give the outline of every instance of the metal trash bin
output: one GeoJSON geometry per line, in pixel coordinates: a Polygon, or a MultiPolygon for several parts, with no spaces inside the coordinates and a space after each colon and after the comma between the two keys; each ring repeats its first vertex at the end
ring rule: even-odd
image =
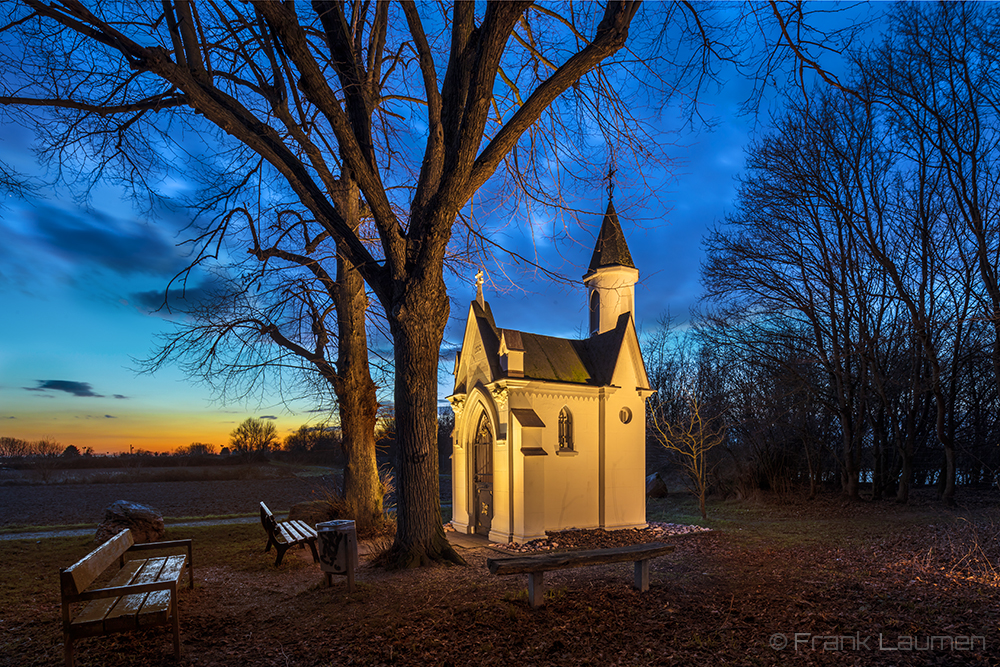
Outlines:
{"type": "Polygon", "coordinates": [[[315,527],[317,532],[321,569],[325,573],[327,584],[332,586],[332,574],[345,575],[348,579],[348,591],[354,591],[354,576],[358,566],[358,550],[355,521],[351,520],[336,520],[325,522],[317,523],[315,527]]]}

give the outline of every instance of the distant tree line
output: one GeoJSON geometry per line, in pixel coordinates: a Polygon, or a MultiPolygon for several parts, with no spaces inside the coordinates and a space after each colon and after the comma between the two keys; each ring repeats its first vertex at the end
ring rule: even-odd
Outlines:
{"type": "MultiPolygon", "coordinates": [[[[61,445],[53,440],[45,439],[30,441],[12,437],[0,437],[0,457],[10,458],[23,457],[51,457],[58,456],[64,451],[61,445]]],[[[75,452],[79,455],[79,449],[75,452]]]]}
{"type": "Polygon", "coordinates": [[[724,418],[727,437],[711,456],[717,488],[740,494],[835,484],[852,498],[869,489],[875,498],[891,495],[905,502],[913,485],[935,484],[944,500],[952,500],[956,485],[990,484],[1000,469],[1000,398],[1000,73],[1000,11],[990,4],[898,5],[884,43],[854,55],[851,79],[843,91],[828,89],[789,103],[770,134],[751,145],[735,211],[708,237],[703,279],[707,292],[705,307],[686,333],[666,327],[648,344],[653,379],[659,392],[650,413],[675,422],[683,412],[683,391],[693,391],[706,411],[724,418]]]}

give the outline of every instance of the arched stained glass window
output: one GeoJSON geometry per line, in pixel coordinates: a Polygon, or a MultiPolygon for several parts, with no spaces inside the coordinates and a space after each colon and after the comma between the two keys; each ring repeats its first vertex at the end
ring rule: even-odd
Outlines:
{"type": "Polygon", "coordinates": [[[480,416],[476,432],[475,442],[478,444],[492,444],[492,435],[490,429],[490,422],[485,410],[480,416]]]}
{"type": "Polygon", "coordinates": [[[562,451],[574,451],[572,419],[571,413],[566,406],[560,412],[558,421],[559,427],[559,449],[562,451]]]}

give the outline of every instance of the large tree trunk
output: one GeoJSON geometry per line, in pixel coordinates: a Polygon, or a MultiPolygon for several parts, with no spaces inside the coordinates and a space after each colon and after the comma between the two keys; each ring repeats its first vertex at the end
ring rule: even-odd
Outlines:
{"type": "Polygon", "coordinates": [[[901,459],[901,468],[896,497],[898,503],[908,503],[913,476],[913,455],[916,437],[916,405],[908,410],[905,422],[904,442],[897,448],[901,459]]]}
{"type": "Polygon", "coordinates": [[[877,417],[872,425],[873,443],[872,497],[873,501],[882,499],[887,486],[888,468],[887,453],[889,437],[887,433],[885,408],[881,406],[877,417]]]}
{"type": "Polygon", "coordinates": [[[437,441],[438,356],[449,311],[449,302],[439,264],[430,268],[430,274],[412,276],[405,284],[403,293],[389,313],[390,327],[394,343],[395,376],[395,411],[397,454],[396,467],[398,508],[396,538],[388,557],[398,567],[416,567],[435,561],[465,562],[445,539],[440,506],[440,486],[437,441]]]}
{"type": "Polygon", "coordinates": [[[360,275],[345,259],[338,259],[338,318],[339,338],[337,395],[340,415],[343,445],[346,461],[344,472],[344,493],[350,514],[357,523],[358,531],[364,534],[383,520],[383,490],[379,475],[376,457],[375,431],[378,403],[375,384],[370,376],[365,320],[367,301],[364,284],[360,275]]]}
{"type": "Polygon", "coordinates": [[[807,465],[807,473],[809,484],[809,492],[808,499],[813,500],[816,496],[817,491],[816,472],[816,466],[811,455],[810,442],[808,437],[803,437],[802,442],[807,465]]]}
{"type": "Polygon", "coordinates": [[[936,434],[944,449],[944,458],[942,470],[942,477],[939,481],[939,495],[946,504],[954,503],[956,471],[954,443],[947,432],[946,419],[948,408],[945,395],[941,387],[939,369],[936,356],[930,356],[937,352],[930,350],[931,344],[927,338],[924,346],[928,348],[931,361],[932,383],[936,412],[936,434]]]}
{"type": "Polygon", "coordinates": [[[860,472],[858,463],[857,446],[854,435],[854,425],[849,412],[842,408],[840,415],[842,428],[843,466],[841,475],[842,490],[849,499],[856,500],[860,498],[860,487],[859,482],[860,472]]]}
{"type": "Polygon", "coordinates": [[[903,504],[908,503],[913,473],[912,455],[908,454],[902,457],[902,465],[897,489],[896,502],[903,504]]]}
{"type": "MultiPolygon", "coordinates": [[[[370,371],[366,330],[366,312],[368,303],[363,277],[348,260],[338,254],[337,265],[337,284],[333,294],[337,310],[338,326],[338,347],[337,380],[334,385],[339,407],[343,445],[346,461],[344,472],[344,494],[350,516],[356,521],[359,533],[364,534],[383,521],[383,489],[379,476],[376,455],[375,429],[378,405],[376,386],[371,377],[370,371]]],[[[341,181],[344,190],[337,193],[338,204],[348,219],[359,225],[359,195],[357,185],[344,176],[341,181]]]]}

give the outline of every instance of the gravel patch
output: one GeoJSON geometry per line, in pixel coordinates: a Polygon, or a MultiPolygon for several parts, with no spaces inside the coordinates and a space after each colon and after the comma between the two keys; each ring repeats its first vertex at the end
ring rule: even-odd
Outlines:
{"type": "Polygon", "coordinates": [[[643,529],[630,529],[606,531],[601,529],[577,530],[546,532],[547,537],[533,540],[522,545],[491,543],[490,547],[512,553],[527,554],[555,550],[571,550],[609,548],[660,541],[663,537],[710,531],[711,529],[695,525],[690,525],[656,522],[649,522],[648,527],[643,529]]]}

